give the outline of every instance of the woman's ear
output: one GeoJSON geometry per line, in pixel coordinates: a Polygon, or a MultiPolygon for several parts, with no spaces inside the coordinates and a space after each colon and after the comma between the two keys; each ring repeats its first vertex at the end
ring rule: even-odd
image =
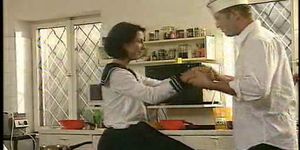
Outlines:
{"type": "Polygon", "coordinates": [[[127,50],[129,46],[129,44],[128,43],[124,43],[122,46],[122,49],[127,51],[127,50]]]}

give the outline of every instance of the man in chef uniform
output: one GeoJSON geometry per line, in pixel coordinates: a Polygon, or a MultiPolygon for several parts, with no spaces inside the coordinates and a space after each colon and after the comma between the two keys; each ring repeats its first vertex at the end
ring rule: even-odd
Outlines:
{"type": "MultiPolygon", "coordinates": [[[[253,20],[249,4],[255,4],[249,0],[210,0],[207,6],[213,14],[216,21],[216,26],[221,29],[223,33],[227,36],[235,38],[235,46],[237,54],[235,60],[235,77],[222,76],[213,82],[209,75],[194,68],[195,76],[189,78],[188,82],[200,88],[220,91],[234,96],[233,109],[233,131],[236,150],[243,150],[247,149],[254,150],[266,150],[287,149],[291,150],[298,149],[295,112],[296,104],[295,94],[293,80],[287,55],[283,46],[278,37],[273,33],[262,26],[259,20],[253,20]]],[[[262,0],[255,0],[258,1],[262,2],[262,0]]]]}

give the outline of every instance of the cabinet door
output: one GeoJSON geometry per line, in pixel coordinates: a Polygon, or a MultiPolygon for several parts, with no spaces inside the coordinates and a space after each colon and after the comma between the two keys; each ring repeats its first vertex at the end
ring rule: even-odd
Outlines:
{"type": "Polygon", "coordinates": [[[169,136],[169,137],[181,142],[184,143],[183,137],[181,136],[169,136]]]}
{"type": "Polygon", "coordinates": [[[219,136],[218,142],[217,144],[218,150],[234,150],[234,145],[233,136],[219,136]]]}
{"type": "Polygon", "coordinates": [[[93,141],[93,150],[97,150],[99,139],[102,137],[100,136],[94,136],[92,137],[93,141]]]}
{"type": "MultiPolygon", "coordinates": [[[[88,141],[92,141],[92,136],[90,135],[73,135],[59,134],[54,135],[50,134],[41,134],[39,138],[40,138],[39,140],[40,146],[47,145],[58,145],[56,144],[66,145],[70,146],[71,145],[77,144],[88,141]]],[[[82,146],[81,146],[77,149],[84,150],[91,150],[92,148],[92,144],[87,144],[82,146]]]]}
{"type": "Polygon", "coordinates": [[[184,143],[193,148],[196,150],[216,150],[217,148],[217,138],[214,136],[183,136],[183,139],[184,143]]]}

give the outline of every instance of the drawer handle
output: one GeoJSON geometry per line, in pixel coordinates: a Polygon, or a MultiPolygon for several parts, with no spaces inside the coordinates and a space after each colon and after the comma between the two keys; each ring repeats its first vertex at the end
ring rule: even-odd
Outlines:
{"type": "Polygon", "coordinates": [[[69,140],[66,138],[61,138],[58,140],[69,140]]]}
{"type": "Polygon", "coordinates": [[[210,137],[210,139],[216,139],[216,140],[220,138],[218,137],[210,137]]]}

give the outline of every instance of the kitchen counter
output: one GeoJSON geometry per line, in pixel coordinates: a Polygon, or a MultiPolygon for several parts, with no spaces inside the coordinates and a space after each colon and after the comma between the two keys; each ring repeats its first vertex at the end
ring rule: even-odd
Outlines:
{"type": "MultiPolygon", "coordinates": [[[[160,132],[170,136],[178,135],[191,136],[196,136],[198,135],[203,136],[207,135],[220,136],[232,136],[232,130],[160,130],[160,132]]],[[[57,128],[41,128],[39,131],[39,133],[48,134],[68,134],[85,135],[89,134],[92,135],[100,135],[104,133],[105,128],[101,128],[93,130],[68,130],[57,128]]]]}

